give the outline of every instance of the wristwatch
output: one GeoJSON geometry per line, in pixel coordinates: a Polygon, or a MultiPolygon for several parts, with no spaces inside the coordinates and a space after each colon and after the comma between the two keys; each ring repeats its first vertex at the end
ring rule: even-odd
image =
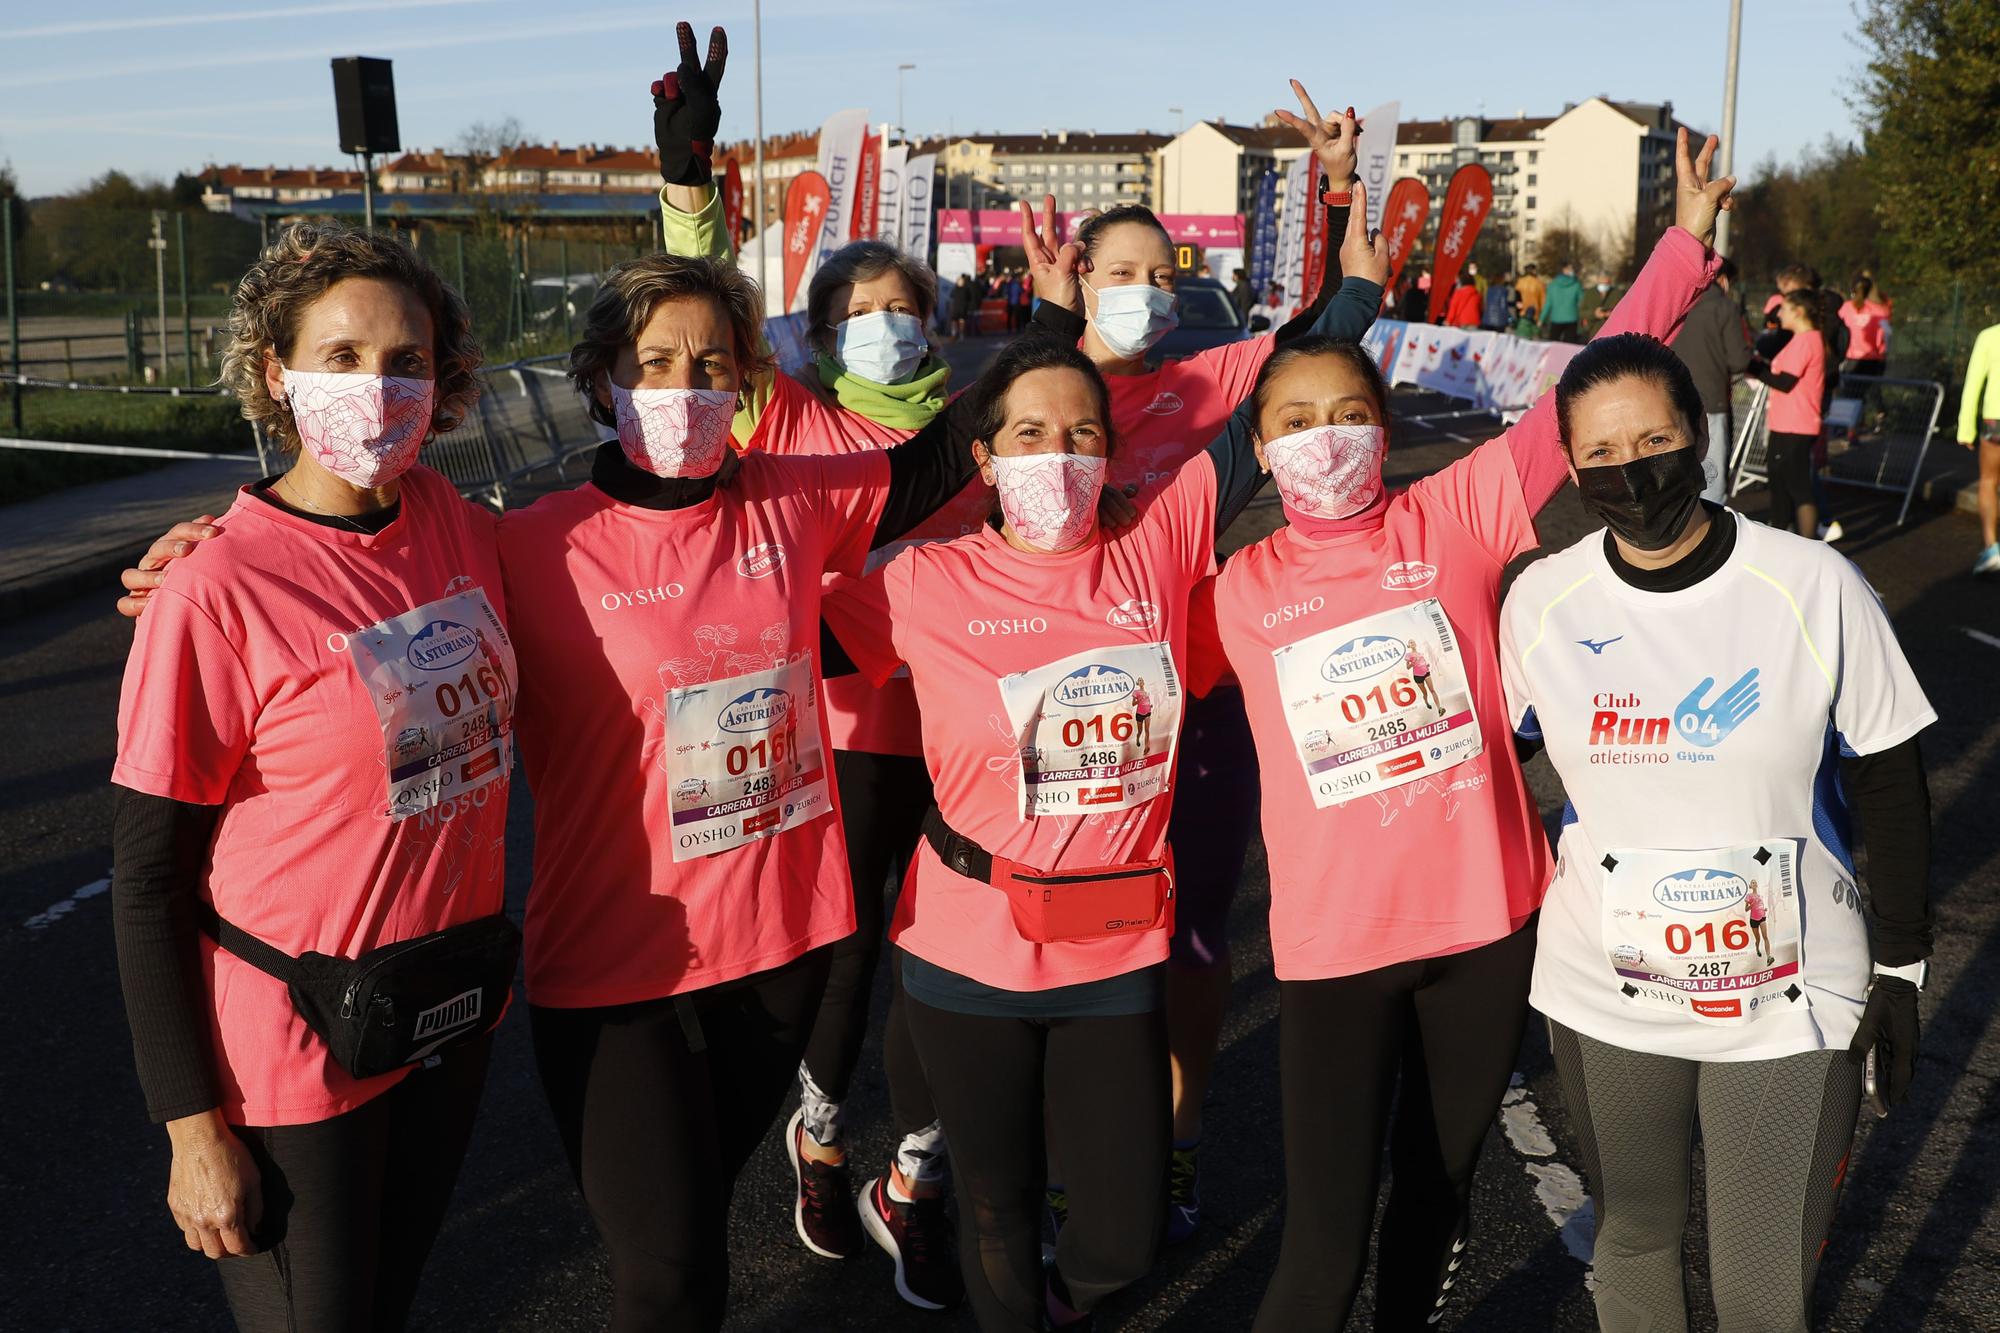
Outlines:
{"type": "Polygon", "coordinates": [[[1873,966],[1873,974],[1876,976],[1897,978],[1912,983],[1920,993],[1926,986],[1930,969],[1929,960],[1925,959],[1913,964],[1899,967],[1890,967],[1878,963],[1873,966]]]}

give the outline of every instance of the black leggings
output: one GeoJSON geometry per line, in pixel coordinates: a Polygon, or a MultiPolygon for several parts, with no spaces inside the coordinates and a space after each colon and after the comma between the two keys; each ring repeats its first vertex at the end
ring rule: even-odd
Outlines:
{"type": "Polygon", "coordinates": [[[1286,1213],[1279,1261],[1254,1325],[1266,1333],[1342,1328],[1363,1276],[1375,1220],[1382,1138],[1390,1133],[1391,1193],[1379,1233],[1375,1328],[1421,1329],[1447,1298],[1446,1282],[1467,1240],[1472,1177],[1483,1143],[1514,1070],[1526,1018],[1535,942],[1533,920],[1500,941],[1445,957],[1402,963],[1350,976],[1280,983],[1281,1071],[1286,1167],[1286,1213]]]}
{"type": "MultiPolygon", "coordinates": [[[[804,1052],[804,1061],[818,1087],[835,1103],[846,1099],[866,1036],[873,980],[884,945],[886,899],[893,895],[912,856],[931,797],[931,782],[922,758],[839,750],[834,761],[856,909],[857,931],[832,945],[825,991],[804,1052]]],[[[885,1025],[884,1062],[897,1134],[919,1132],[937,1119],[900,1003],[892,1001],[885,1025]]]]}
{"type": "Polygon", "coordinates": [[[972,1310],[984,1331],[1041,1329],[1045,1308],[1039,1232],[1045,1187],[1044,1123],[1065,1165],[1069,1215],[1057,1243],[1056,1268],[1071,1307],[1084,1312],[1149,1271],[1165,1218],[1165,1170],[1171,1135],[1167,1045],[1163,1012],[1034,1020],[951,1012],[906,997],[910,1022],[949,1141],[961,1215],[960,1261],[972,1310]]]}
{"type": "MultiPolygon", "coordinates": [[[[1767,525],[1782,531],[1796,530],[1798,506],[1815,503],[1813,453],[1817,435],[1771,431],[1768,438],[1766,468],[1771,506],[1765,520],[1767,525]]],[[[1803,533],[1808,538],[1816,537],[1816,533],[1803,533]]]]}
{"type": "Polygon", "coordinates": [[[389,1091],[342,1115],[316,1123],[266,1128],[237,1128],[261,1174],[263,1211],[255,1236],[259,1253],[220,1260],[218,1268],[235,1321],[244,1333],[329,1333],[402,1329],[407,1319],[424,1264],[441,1227],[472,1132],[491,1050],[490,1034],[450,1050],[436,1067],[417,1069],[389,1091]]]}
{"type": "Polygon", "coordinates": [[[619,1006],[580,1009],[530,1008],[536,1059],[568,1161],[609,1256],[614,1291],[610,1327],[615,1330],[716,1329],[723,1322],[728,1280],[728,1214],[736,1176],[764,1135],[792,1084],[812,1014],[824,989],[829,951],[824,946],[774,970],[684,995],[619,1006]]]}

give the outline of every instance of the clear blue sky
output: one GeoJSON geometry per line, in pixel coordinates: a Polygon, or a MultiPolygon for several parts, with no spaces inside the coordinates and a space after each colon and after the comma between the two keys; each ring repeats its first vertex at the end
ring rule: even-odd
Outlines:
{"type": "MultiPolygon", "coordinates": [[[[906,120],[912,132],[1174,129],[1175,115],[1248,121],[1291,101],[1285,79],[1296,74],[1325,106],[1401,98],[1404,116],[1549,114],[1595,93],[1635,101],[1671,100],[1689,124],[1719,126],[1728,0],[1557,0],[1530,5],[1452,0],[1077,3],[1052,5],[936,0],[767,0],[763,7],[766,131],[810,127],[841,106],[869,106],[878,121],[895,117],[897,63],[917,65],[906,77],[906,120]]],[[[404,147],[446,146],[469,123],[513,115],[539,140],[643,144],[651,138],[648,81],[674,62],[676,4],[599,0],[98,0],[86,5],[0,5],[0,161],[11,160],[28,195],[65,191],[110,168],[162,178],[207,163],[337,165],[329,57],[353,53],[394,58],[404,147]]],[[[1854,117],[1841,97],[1861,59],[1848,6],[1838,0],[1745,0],[1738,169],[1774,154],[1785,160],[1828,134],[1854,137],[1854,117]]],[[[710,23],[728,27],[735,52],[723,90],[725,138],[747,137],[753,124],[750,4],[737,0],[685,11],[704,43],[710,23]]]]}

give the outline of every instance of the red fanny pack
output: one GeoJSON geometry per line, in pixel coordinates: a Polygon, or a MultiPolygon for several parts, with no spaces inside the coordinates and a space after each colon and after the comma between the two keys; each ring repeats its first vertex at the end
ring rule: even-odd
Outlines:
{"type": "Polygon", "coordinates": [[[1148,861],[1047,873],[994,857],[989,883],[1006,894],[1015,927],[1023,939],[1036,943],[1079,940],[1169,928],[1172,922],[1173,880],[1171,866],[1166,861],[1148,861]]]}
{"type": "Polygon", "coordinates": [[[963,876],[989,884],[1006,895],[1016,931],[1025,941],[1040,944],[1098,938],[1172,928],[1173,873],[1170,859],[1046,871],[998,858],[950,829],[934,806],[925,818],[924,835],[945,866],[963,876]]]}

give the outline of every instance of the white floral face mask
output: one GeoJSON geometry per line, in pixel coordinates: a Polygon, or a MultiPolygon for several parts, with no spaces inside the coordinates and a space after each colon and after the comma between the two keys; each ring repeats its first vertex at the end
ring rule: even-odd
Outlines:
{"type": "Polygon", "coordinates": [[[1285,506],[1302,514],[1329,519],[1346,519],[1371,507],[1382,495],[1382,463],[1387,435],[1380,425],[1332,424],[1297,432],[1265,443],[1266,459],[1285,506]]]}
{"type": "Polygon", "coordinates": [[[1084,543],[1096,521],[1098,502],[1105,478],[1108,459],[1071,453],[1041,453],[1032,455],[990,456],[995,476],[994,485],[1004,518],[1012,532],[1026,544],[1047,552],[1066,551],[1084,543]]]}
{"type": "Polygon", "coordinates": [[[608,387],[613,401],[618,441],[632,466],[661,477],[707,477],[718,471],[727,445],[738,396],[736,391],[676,388],[627,390],[612,382],[608,387]]]}
{"type": "Polygon", "coordinates": [[[362,373],[297,371],[287,368],[282,373],[286,396],[302,446],[326,470],[355,487],[374,488],[396,480],[414,463],[431,426],[435,391],[433,380],[391,377],[362,373]]]}

